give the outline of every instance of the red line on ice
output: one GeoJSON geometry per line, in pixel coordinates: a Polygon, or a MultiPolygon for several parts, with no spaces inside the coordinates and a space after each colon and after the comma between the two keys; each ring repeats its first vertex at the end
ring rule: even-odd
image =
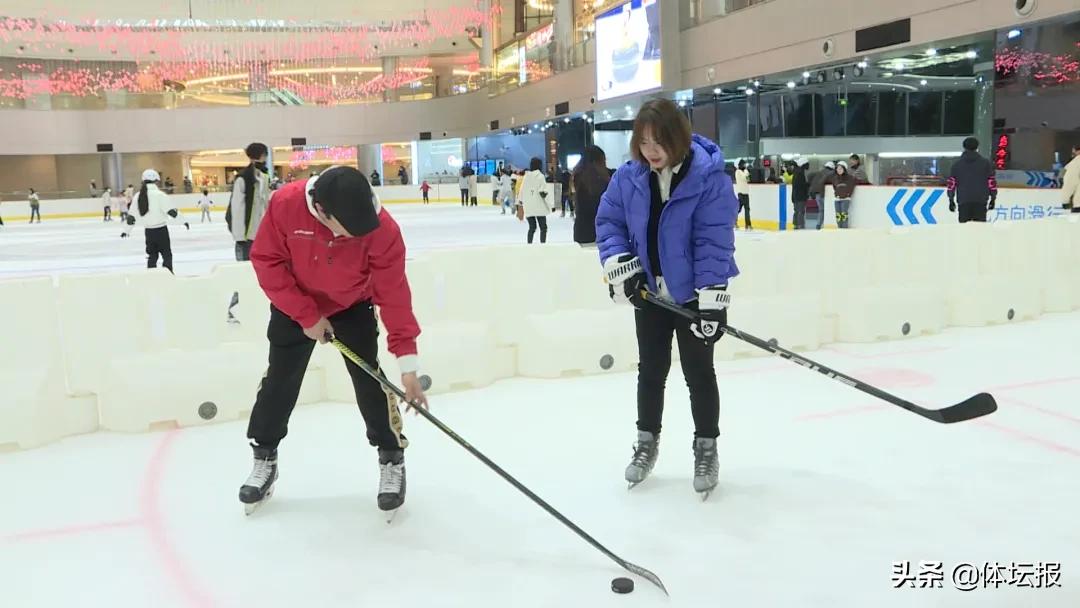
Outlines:
{"type": "Polygon", "coordinates": [[[75,525],[58,528],[37,530],[19,533],[8,536],[4,540],[10,542],[22,542],[39,540],[56,537],[74,536],[86,533],[97,532],[128,528],[142,525],[142,520],[137,519],[75,525]]]}
{"type": "Polygon", "coordinates": [[[975,422],[978,426],[988,428],[999,432],[1017,441],[1030,443],[1041,447],[1048,450],[1069,455],[1080,459],[1080,450],[1067,446],[1033,435],[1027,433],[1014,428],[1001,425],[984,419],[975,422]]]}
{"type": "Polygon", "coordinates": [[[1071,422],[1075,424],[1080,424],[1080,418],[1072,415],[1045,408],[1011,397],[1002,397],[1001,400],[1045,415],[1071,422]]]}

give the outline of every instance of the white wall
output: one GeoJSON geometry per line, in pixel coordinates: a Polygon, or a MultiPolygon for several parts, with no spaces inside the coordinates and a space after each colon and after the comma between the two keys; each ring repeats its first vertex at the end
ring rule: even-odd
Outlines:
{"type": "Polygon", "coordinates": [[[630,143],[632,135],[632,131],[600,131],[598,130],[594,132],[594,144],[603,149],[607,158],[607,164],[609,168],[616,168],[631,159],[630,152],[630,143]]]}

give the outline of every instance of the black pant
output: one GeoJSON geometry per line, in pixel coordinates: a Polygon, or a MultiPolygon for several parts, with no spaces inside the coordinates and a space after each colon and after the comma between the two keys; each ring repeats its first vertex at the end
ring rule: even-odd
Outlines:
{"type": "Polygon", "coordinates": [[[540,229],[540,243],[546,243],[547,231],[547,222],[545,216],[530,216],[526,218],[529,226],[527,241],[530,245],[533,243],[534,236],[538,224],[540,229]]]}
{"type": "Polygon", "coordinates": [[[654,306],[648,305],[634,312],[639,355],[637,401],[638,416],[637,429],[660,434],[666,381],[670,368],[673,335],[677,337],[682,369],[689,389],[691,406],[695,427],[695,437],[714,438],[719,435],[719,395],[713,363],[714,348],[692,334],[688,320],[654,306]]]}
{"type": "Polygon", "coordinates": [[[111,207],[109,206],[105,206],[104,209],[104,214],[103,221],[111,221],[111,207]]]}
{"type": "Polygon", "coordinates": [[[33,223],[34,219],[36,218],[39,224],[41,221],[40,210],[39,206],[31,206],[31,214],[30,223],[33,223]]]}
{"type": "MultiPolygon", "coordinates": [[[[276,448],[287,433],[289,419],[296,403],[315,342],[307,338],[299,324],[272,306],[267,335],[270,343],[268,368],[261,382],[249,422],[247,437],[262,447],[276,448]]],[[[349,360],[345,359],[347,369],[351,377],[358,405],[367,427],[367,437],[370,445],[389,450],[402,450],[409,444],[401,433],[402,419],[395,396],[385,392],[380,384],[349,360]]],[[[367,302],[361,302],[329,318],[336,336],[371,366],[378,369],[378,327],[373,306],[367,302]]]]}
{"type": "Polygon", "coordinates": [[[252,244],[252,241],[235,241],[234,251],[235,257],[237,262],[250,261],[250,252],[252,244]]]}
{"type": "Polygon", "coordinates": [[[472,196],[471,198],[470,196],[470,206],[478,206],[478,199],[476,196],[472,196]]]}
{"type": "Polygon", "coordinates": [[[430,203],[429,202],[429,194],[427,191],[423,191],[425,192],[422,192],[423,202],[426,204],[430,203]]]}
{"type": "Polygon", "coordinates": [[[461,189],[461,198],[462,206],[467,206],[469,201],[468,202],[469,196],[469,189],[461,189]]]}
{"type": "Polygon", "coordinates": [[[749,194],[738,194],[739,208],[744,214],[744,226],[747,230],[751,228],[750,209],[750,201],[749,194]]]}
{"type": "Polygon", "coordinates": [[[171,249],[171,240],[167,226],[163,226],[156,228],[145,228],[146,252],[148,257],[147,262],[147,268],[156,268],[159,255],[161,256],[163,266],[171,272],[173,272],[173,257],[171,249]]]}
{"type": "Polygon", "coordinates": [[[798,230],[805,229],[805,221],[807,200],[793,200],[794,210],[794,215],[793,219],[794,229],[798,230]]]}
{"type": "Polygon", "coordinates": [[[970,221],[981,222],[986,222],[987,207],[987,203],[959,203],[959,223],[965,223],[970,221]]]}

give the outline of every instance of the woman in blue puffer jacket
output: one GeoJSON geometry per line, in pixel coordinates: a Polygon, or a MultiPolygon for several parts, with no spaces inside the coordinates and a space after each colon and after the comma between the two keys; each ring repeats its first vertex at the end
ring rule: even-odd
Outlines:
{"type": "Polygon", "coordinates": [[[693,447],[695,456],[694,489],[706,496],[718,483],[717,449],[719,402],[717,383],[713,366],[713,350],[727,320],[727,284],[738,272],[734,257],[734,233],[738,204],[730,178],[725,174],[723,156],[717,144],[692,133],[688,119],[671,100],[653,100],[644,104],[634,123],[631,152],[634,159],[618,169],[600,202],[596,223],[597,244],[613,301],[628,301],[634,305],[639,354],[637,444],[625,476],[631,487],[645,480],[656,462],[666,380],[671,364],[672,336],[678,339],[682,368],[688,385],[695,428],[693,447]],[[643,302],[639,292],[645,288],[670,301],[700,311],[701,321],[690,322],[678,315],[643,302]]]}

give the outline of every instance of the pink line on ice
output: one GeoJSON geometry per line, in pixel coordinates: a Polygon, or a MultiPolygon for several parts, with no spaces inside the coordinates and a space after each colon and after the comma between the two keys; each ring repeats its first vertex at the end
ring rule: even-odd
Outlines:
{"type": "Polygon", "coordinates": [[[169,537],[161,507],[161,487],[168,457],[174,442],[181,431],[175,430],[167,432],[153,453],[143,479],[140,496],[140,511],[152,543],[163,568],[184,597],[188,605],[197,608],[206,608],[214,605],[210,598],[200,588],[169,537]]]}
{"type": "Polygon", "coordinates": [[[1058,384],[1080,382],[1080,376],[1071,377],[1053,378],[1026,382],[1008,385],[1004,385],[991,388],[990,391],[1000,391],[1013,390],[1023,388],[1028,388],[1058,384]]]}
{"type": "Polygon", "coordinates": [[[1080,425],[1080,417],[1073,416],[1069,414],[1049,409],[1036,405],[1011,397],[1001,397],[1000,400],[1006,402],[1016,405],[1029,410],[1038,412],[1045,415],[1063,420],[1080,425]]]}
{"type": "Polygon", "coordinates": [[[1029,434],[1014,428],[1005,426],[983,419],[973,422],[979,426],[991,429],[999,432],[1017,441],[1030,443],[1041,447],[1048,450],[1069,455],[1080,459],[1080,451],[1068,446],[1063,445],[1040,437],[1029,434]]]}
{"type": "Polygon", "coordinates": [[[19,533],[8,536],[4,540],[8,542],[18,542],[42,540],[48,538],[74,536],[86,533],[99,532],[128,528],[142,525],[142,519],[133,519],[89,524],[68,526],[59,528],[38,530],[19,533]]]}

